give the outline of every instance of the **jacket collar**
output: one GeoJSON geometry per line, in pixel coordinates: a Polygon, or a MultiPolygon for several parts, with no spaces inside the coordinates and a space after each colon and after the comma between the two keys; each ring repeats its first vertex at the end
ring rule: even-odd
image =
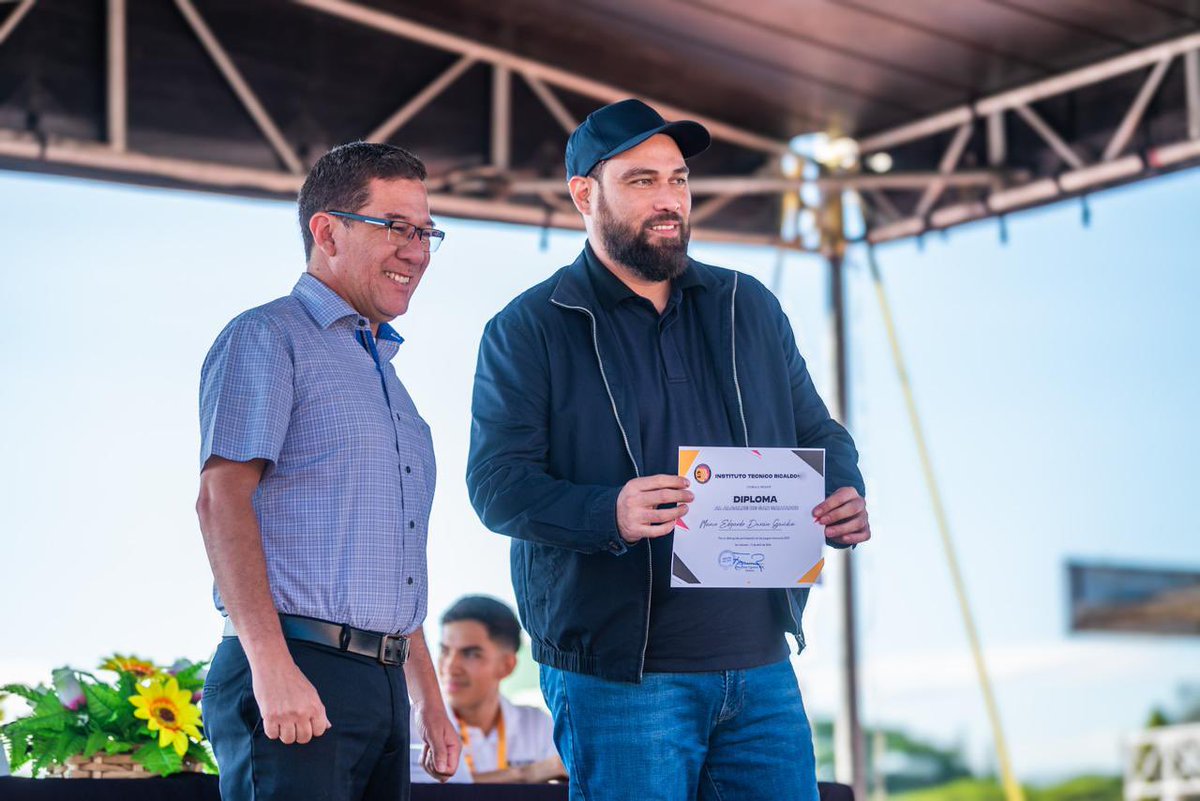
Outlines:
{"type": "MultiPolygon", "coordinates": [[[[602,263],[592,247],[590,241],[585,244],[583,255],[589,278],[599,301],[605,310],[611,311],[624,300],[640,297],[635,292],[602,263]]],[[[697,270],[689,264],[681,276],[672,282],[672,295],[694,287],[704,287],[697,275],[697,270]]]]}
{"type": "MultiPolygon", "coordinates": [[[[562,269],[550,298],[552,304],[571,309],[582,309],[590,316],[595,350],[605,383],[610,393],[615,415],[625,437],[624,443],[639,475],[644,464],[641,451],[640,423],[635,391],[614,355],[617,351],[610,315],[597,313],[604,308],[588,273],[586,249],[572,264],[562,269]]],[[[693,273],[696,284],[709,290],[695,297],[701,317],[707,323],[702,327],[705,344],[717,374],[722,400],[733,432],[743,432],[741,394],[734,372],[734,322],[732,310],[736,286],[736,273],[713,268],[689,258],[688,271],[693,273]]]]}

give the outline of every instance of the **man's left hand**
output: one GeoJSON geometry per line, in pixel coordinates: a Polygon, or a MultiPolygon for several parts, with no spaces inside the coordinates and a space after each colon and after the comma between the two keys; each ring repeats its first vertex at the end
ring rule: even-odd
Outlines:
{"type": "Polygon", "coordinates": [[[843,487],[832,494],[822,503],[815,507],[812,512],[817,523],[825,527],[825,536],[828,542],[840,545],[854,545],[867,541],[871,536],[865,501],[854,487],[843,487]]]}
{"type": "Polygon", "coordinates": [[[423,705],[416,710],[417,727],[424,741],[424,747],[422,755],[422,766],[429,775],[441,782],[447,781],[457,771],[461,748],[461,742],[459,736],[442,708],[423,705]]]}

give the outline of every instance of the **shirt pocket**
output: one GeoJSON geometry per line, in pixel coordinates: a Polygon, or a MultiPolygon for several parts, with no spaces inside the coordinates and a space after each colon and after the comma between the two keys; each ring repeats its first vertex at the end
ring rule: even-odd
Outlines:
{"type": "Polygon", "coordinates": [[[418,415],[398,411],[393,413],[397,426],[406,481],[410,478],[420,481],[429,502],[431,503],[436,484],[436,463],[430,426],[418,415]]]}

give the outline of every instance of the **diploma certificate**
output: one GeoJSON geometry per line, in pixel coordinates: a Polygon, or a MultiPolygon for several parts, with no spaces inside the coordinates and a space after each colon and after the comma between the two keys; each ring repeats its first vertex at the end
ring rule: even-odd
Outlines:
{"type": "Polygon", "coordinates": [[[679,474],[689,479],[695,498],[685,516],[676,521],[672,556],[671,587],[788,588],[812,586],[823,568],[824,528],[813,520],[811,511],[825,499],[825,451],[821,449],[706,447],[680,447],[679,452],[679,474]]]}

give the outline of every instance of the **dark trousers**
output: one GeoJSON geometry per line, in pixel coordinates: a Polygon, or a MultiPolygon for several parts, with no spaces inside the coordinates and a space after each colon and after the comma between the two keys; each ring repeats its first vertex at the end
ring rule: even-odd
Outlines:
{"type": "Polygon", "coordinates": [[[291,641],[287,644],[298,667],[317,690],[332,726],[325,734],[305,744],[286,745],[266,737],[252,687],[251,675],[246,655],[237,637],[226,637],[219,646],[207,676],[202,703],[204,727],[220,769],[220,786],[222,801],[310,801],[409,801],[409,702],[402,666],[386,666],[372,659],[313,644],[291,641]]]}

